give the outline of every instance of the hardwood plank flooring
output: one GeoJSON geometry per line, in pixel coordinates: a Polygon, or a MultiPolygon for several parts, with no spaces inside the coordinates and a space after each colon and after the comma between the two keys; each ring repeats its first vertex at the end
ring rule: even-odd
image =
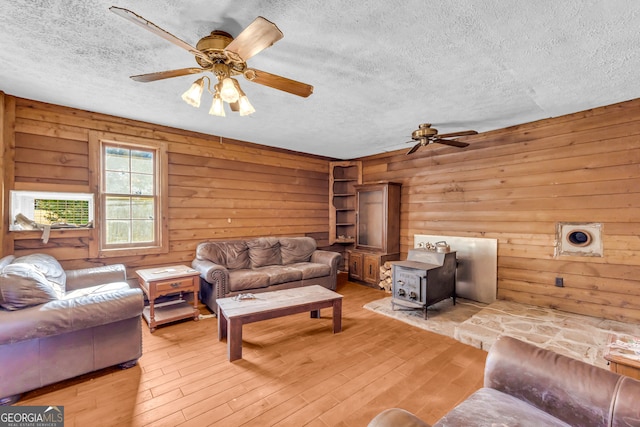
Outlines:
{"type": "MultiPolygon", "coordinates": [[[[323,309],[321,319],[312,319],[306,313],[245,325],[243,329],[243,359],[230,363],[227,359],[226,342],[217,342],[217,322],[215,318],[182,322],[160,327],[152,334],[143,327],[143,355],[136,367],[126,370],[111,368],[29,392],[19,401],[19,405],[64,405],[66,427],[103,426],[278,426],[363,427],[379,412],[390,407],[401,407],[415,413],[427,422],[432,423],[482,385],[486,352],[449,338],[419,329],[363,309],[363,304],[387,296],[383,292],[349,282],[337,288],[343,296],[343,332],[333,335],[331,309],[323,309]]],[[[209,313],[203,305],[202,314],[209,313]]]]}

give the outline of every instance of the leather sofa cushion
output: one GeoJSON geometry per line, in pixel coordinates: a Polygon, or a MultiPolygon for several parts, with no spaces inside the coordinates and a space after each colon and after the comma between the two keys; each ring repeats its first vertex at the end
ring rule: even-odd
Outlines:
{"type": "Polygon", "coordinates": [[[196,254],[196,258],[200,260],[207,260],[231,270],[242,269],[251,267],[247,243],[243,240],[233,240],[231,241],[217,241],[203,242],[197,246],[196,254]]]}
{"type": "Polygon", "coordinates": [[[433,427],[440,426],[514,426],[518,425],[541,426],[554,426],[569,427],[570,425],[524,401],[505,393],[489,388],[482,388],[474,393],[439,420],[433,427]]]}
{"type": "Polygon", "coordinates": [[[282,264],[282,261],[280,249],[280,243],[277,237],[262,237],[247,241],[247,245],[249,249],[249,256],[252,268],[256,268],[271,265],[278,265],[282,264]]]}
{"type": "Polygon", "coordinates": [[[47,278],[34,266],[30,264],[15,262],[4,267],[0,275],[0,290],[2,307],[7,310],[19,310],[27,307],[44,303],[55,300],[59,297],[56,291],[47,278]]]}
{"type": "Polygon", "coordinates": [[[275,285],[289,282],[302,280],[303,274],[301,270],[280,265],[276,266],[269,266],[261,267],[258,271],[265,273],[269,276],[269,285],[275,285]]]}
{"type": "Polygon", "coordinates": [[[270,279],[268,274],[259,270],[243,269],[229,271],[229,292],[237,292],[260,288],[269,286],[270,279]]]}
{"type": "Polygon", "coordinates": [[[99,285],[91,286],[84,288],[80,288],[66,293],[62,300],[66,300],[83,297],[91,296],[95,296],[101,294],[105,294],[119,291],[129,289],[129,285],[125,282],[115,282],[99,285]]]}
{"type": "Polygon", "coordinates": [[[0,329],[0,345],[61,334],[107,324],[134,317],[140,316],[144,307],[144,299],[141,289],[133,289],[125,282],[118,282],[102,288],[102,292],[88,290],[85,295],[51,301],[36,307],[30,307],[16,311],[0,311],[0,324],[7,326],[0,329]]]}
{"type": "Polygon", "coordinates": [[[317,247],[316,242],[313,238],[307,237],[288,237],[286,238],[280,238],[280,246],[281,250],[282,264],[286,265],[301,262],[310,262],[311,256],[317,247]]]}
{"type": "Polygon", "coordinates": [[[327,276],[331,274],[331,266],[325,264],[309,263],[294,263],[296,264],[291,264],[287,267],[301,271],[303,279],[310,279],[327,276]]]}
{"type": "Polygon", "coordinates": [[[509,394],[571,425],[606,425],[611,415],[611,398],[615,393],[619,375],[604,369],[594,369],[592,365],[567,357],[561,357],[558,353],[523,342],[504,335],[493,346],[499,346],[500,351],[490,352],[486,360],[485,369],[484,386],[509,394]]]}

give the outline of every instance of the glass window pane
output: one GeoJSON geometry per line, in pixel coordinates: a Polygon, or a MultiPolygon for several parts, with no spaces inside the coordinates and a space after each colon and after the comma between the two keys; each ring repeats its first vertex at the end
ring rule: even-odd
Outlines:
{"type": "Polygon", "coordinates": [[[153,174],[154,170],[154,165],[153,152],[136,150],[131,150],[131,168],[132,172],[135,172],[149,174],[153,174]]]}
{"type": "Polygon", "coordinates": [[[65,224],[83,225],[89,223],[89,202],[85,200],[44,199],[34,199],[34,220],[39,223],[44,224],[60,223],[65,224]]]}
{"type": "Polygon", "coordinates": [[[122,148],[114,147],[106,147],[105,154],[105,166],[107,170],[120,171],[129,171],[130,157],[130,150],[122,148]]]}
{"type": "Polygon", "coordinates": [[[109,193],[130,194],[130,174],[123,172],[113,172],[107,171],[105,174],[105,191],[109,193]]]}
{"type": "Polygon", "coordinates": [[[154,180],[152,175],[143,174],[139,174],[131,173],[131,194],[144,195],[150,195],[154,194],[154,180]]]}
{"type": "Polygon", "coordinates": [[[102,190],[104,196],[104,230],[106,234],[105,241],[109,246],[146,246],[157,243],[157,215],[158,203],[156,191],[157,171],[157,157],[155,149],[114,147],[105,143],[103,152],[105,168],[103,172],[104,186],[102,190]]]}
{"type": "Polygon", "coordinates": [[[382,190],[377,191],[362,191],[358,193],[358,237],[360,245],[381,248],[382,244],[383,217],[382,216],[383,209],[382,190]]]}
{"type": "Polygon", "coordinates": [[[131,218],[136,219],[154,220],[154,198],[138,198],[134,197],[132,200],[132,205],[131,218]]]}
{"type": "Polygon", "coordinates": [[[154,242],[154,220],[133,220],[132,223],[133,230],[132,243],[154,242]]]}
{"type": "Polygon", "coordinates": [[[131,217],[131,206],[129,197],[107,197],[105,201],[105,215],[107,220],[114,219],[120,219],[129,220],[131,217]]]}
{"type": "Polygon", "coordinates": [[[106,220],[106,244],[116,244],[129,243],[130,235],[130,221],[106,220]]]}

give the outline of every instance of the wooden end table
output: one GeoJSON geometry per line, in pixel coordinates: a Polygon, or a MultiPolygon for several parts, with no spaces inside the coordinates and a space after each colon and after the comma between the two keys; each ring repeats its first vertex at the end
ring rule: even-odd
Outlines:
{"type": "Polygon", "coordinates": [[[333,334],[341,332],[342,295],[318,285],[302,287],[254,294],[255,299],[238,299],[234,297],[223,298],[216,301],[218,305],[218,341],[227,338],[228,358],[230,362],[242,358],[242,326],[245,324],[309,311],[312,318],[320,318],[320,308],[333,307],[333,334]]]}
{"type": "Polygon", "coordinates": [[[622,349],[614,347],[614,343],[619,340],[623,342],[640,342],[640,338],[635,338],[627,335],[619,334],[609,334],[607,347],[604,353],[604,357],[610,364],[610,370],[614,372],[640,380],[640,356],[637,355],[629,350],[622,349]]]}
{"type": "Polygon", "coordinates": [[[182,265],[169,266],[137,270],[138,282],[140,287],[145,293],[149,301],[149,306],[144,308],[143,316],[147,322],[152,333],[156,330],[156,326],[192,317],[195,321],[199,320],[198,301],[199,279],[200,272],[189,267],[182,265]],[[181,298],[176,301],[171,301],[166,303],[156,304],[155,300],[160,296],[181,293],[181,298]],[[193,293],[193,305],[182,298],[184,293],[193,293]]]}

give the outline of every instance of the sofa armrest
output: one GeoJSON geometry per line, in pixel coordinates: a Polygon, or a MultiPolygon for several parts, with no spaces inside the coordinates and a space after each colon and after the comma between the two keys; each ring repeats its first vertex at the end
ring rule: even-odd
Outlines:
{"type": "Polygon", "coordinates": [[[228,269],[225,267],[207,260],[194,259],[192,262],[192,268],[200,272],[200,277],[213,286],[216,293],[217,298],[224,298],[224,297],[228,291],[229,275],[228,269]]]}
{"type": "Polygon", "coordinates": [[[371,420],[367,427],[396,427],[400,426],[405,427],[431,427],[430,425],[421,420],[411,413],[403,409],[397,408],[391,408],[379,413],[375,418],[371,420]]]}
{"type": "Polygon", "coordinates": [[[612,404],[621,376],[617,374],[572,358],[527,343],[508,336],[503,335],[493,344],[486,359],[484,385],[515,397],[571,425],[605,425],[611,416],[612,404]]]}
{"type": "Polygon", "coordinates": [[[93,267],[82,269],[65,271],[66,275],[66,291],[72,291],[78,289],[110,283],[119,282],[126,282],[126,267],[122,264],[115,264],[113,265],[93,267]]]}
{"type": "Polygon", "coordinates": [[[144,300],[141,289],[133,289],[122,283],[114,291],[83,295],[76,298],[55,300],[47,303],[13,311],[0,310],[0,345],[61,334],[116,322],[122,320],[140,316],[144,307],[144,300]]]}
{"type": "Polygon", "coordinates": [[[331,276],[337,276],[338,266],[342,257],[340,253],[336,252],[321,250],[315,250],[312,254],[310,262],[329,265],[331,268],[331,276]]]}

